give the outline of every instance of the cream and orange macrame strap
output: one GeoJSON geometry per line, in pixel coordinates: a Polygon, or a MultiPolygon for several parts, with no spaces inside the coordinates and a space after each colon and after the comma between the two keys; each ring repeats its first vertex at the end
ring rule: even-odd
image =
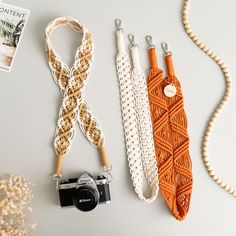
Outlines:
{"type": "MultiPolygon", "coordinates": [[[[189,153],[189,139],[187,131],[187,120],[183,104],[183,97],[180,84],[175,75],[174,70],[171,53],[169,51],[165,51],[165,60],[168,74],[166,78],[164,78],[162,70],[159,69],[156,56],[155,47],[152,42],[151,36],[147,36],[147,40],[149,44],[150,71],[148,78],[148,87],[150,106],[151,115],[153,123],[154,133],[155,149],[159,172],[160,189],[164,197],[166,202],[175,218],[182,221],[186,216],[189,210],[192,188],[192,182],[191,161],[189,153]]],[[[164,49],[167,49],[167,44],[162,44],[165,45],[164,49]]]]}
{"type": "Polygon", "coordinates": [[[212,166],[209,159],[208,150],[209,142],[212,132],[214,126],[218,118],[224,107],[228,102],[230,98],[232,87],[232,80],[231,75],[227,66],[218,55],[209,48],[206,45],[192,30],[189,23],[189,14],[190,0],[185,0],[182,13],[182,17],[184,28],[186,32],[190,38],[196,45],[198,47],[206,54],[215,61],[222,71],[225,81],[226,86],[225,87],[225,91],[221,99],[213,112],[209,118],[208,123],[204,132],[202,144],[202,156],[205,167],[208,172],[209,176],[222,188],[229,193],[235,197],[236,197],[236,189],[228,184],[219,177],[212,166]]]}
{"type": "Polygon", "coordinates": [[[151,122],[149,108],[146,80],[140,65],[137,46],[134,42],[132,34],[129,37],[131,42],[130,51],[131,49],[132,67],[131,71],[131,61],[125,49],[123,31],[120,27],[121,22],[117,19],[116,23],[118,28],[116,32],[118,53],[116,58],[117,72],[120,86],[121,104],[123,119],[123,123],[125,135],[127,155],[128,159],[131,176],[134,188],[139,198],[147,202],[151,202],[155,200],[158,194],[159,187],[158,186],[158,177],[157,166],[155,156],[151,122]],[[144,180],[146,176],[147,183],[150,189],[150,196],[145,196],[144,185],[144,180]]]}
{"type": "Polygon", "coordinates": [[[69,17],[59,17],[54,20],[47,26],[45,38],[46,42],[46,50],[48,58],[48,62],[55,81],[59,86],[63,96],[63,100],[59,112],[59,116],[56,129],[54,143],[55,151],[57,155],[57,159],[55,171],[55,177],[60,177],[62,170],[64,158],[69,151],[73,141],[75,130],[75,123],[78,122],[82,131],[89,141],[89,142],[97,147],[100,153],[102,164],[105,170],[110,170],[111,166],[104,145],[104,136],[101,127],[94,117],[87,102],[84,100],[84,91],[93,58],[93,43],[91,33],[89,33],[83,24],[69,17]],[[72,68],[70,68],[62,61],[60,57],[54,49],[50,40],[50,36],[56,28],[65,25],[83,33],[82,41],[76,52],[74,62],[72,68]]]}

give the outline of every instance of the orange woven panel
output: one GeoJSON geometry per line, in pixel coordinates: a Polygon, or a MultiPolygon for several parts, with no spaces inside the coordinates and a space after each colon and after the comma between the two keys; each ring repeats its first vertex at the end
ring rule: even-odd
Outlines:
{"type": "Polygon", "coordinates": [[[189,210],[192,188],[192,182],[191,161],[189,153],[189,139],[187,131],[187,118],[184,110],[183,97],[180,84],[176,77],[175,77],[171,58],[171,54],[166,56],[166,60],[168,75],[164,80],[163,73],[158,67],[156,61],[155,48],[150,48],[149,51],[151,66],[150,72],[148,78],[148,89],[150,105],[150,109],[152,118],[154,133],[154,137],[156,157],[159,171],[159,177],[160,189],[164,197],[166,202],[175,218],[179,220],[183,220],[187,214],[189,210]],[[168,84],[172,84],[176,87],[177,91],[176,95],[171,98],[166,96],[163,91],[168,84]]]}

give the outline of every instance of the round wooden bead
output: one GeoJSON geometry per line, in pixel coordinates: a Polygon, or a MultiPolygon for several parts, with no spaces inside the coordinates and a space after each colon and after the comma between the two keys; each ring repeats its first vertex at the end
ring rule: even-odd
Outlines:
{"type": "Polygon", "coordinates": [[[223,180],[220,185],[223,189],[226,185],[226,184],[223,180]]]}
{"type": "Polygon", "coordinates": [[[229,191],[230,187],[227,183],[225,187],[224,187],[226,191],[229,191]]]}

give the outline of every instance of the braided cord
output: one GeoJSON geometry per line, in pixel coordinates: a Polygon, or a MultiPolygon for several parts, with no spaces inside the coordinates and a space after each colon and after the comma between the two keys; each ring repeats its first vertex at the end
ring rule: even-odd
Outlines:
{"type": "MultiPolygon", "coordinates": [[[[118,52],[116,59],[117,71],[120,87],[121,104],[126,144],[127,155],[128,159],[131,176],[134,188],[139,198],[147,202],[151,202],[156,199],[158,192],[158,184],[157,167],[155,159],[154,146],[152,139],[152,129],[148,104],[148,100],[144,72],[134,63],[134,68],[131,73],[131,64],[130,59],[124,48],[124,39],[122,30],[116,31],[117,36],[118,52]],[[144,177],[145,175],[152,194],[148,197],[144,196],[144,187],[143,185],[144,177]]],[[[133,48],[132,51],[138,50],[137,48],[133,48]]]]}
{"type": "Polygon", "coordinates": [[[210,162],[208,154],[208,150],[209,142],[212,132],[214,126],[218,118],[224,107],[229,101],[232,89],[232,81],[230,73],[228,68],[226,65],[218,55],[205,45],[205,44],[192,30],[189,23],[189,16],[190,0],[185,0],[182,13],[182,17],[184,28],[186,32],[192,41],[206,54],[218,64],[223,73],[226,85],[225,87],[225,91],[222,98],[211,115],[208,121],[206,129],[205,128],[202,144],[202,156],[204,164],[209,175],[218,185],[231,194],[236,197],[236,189],[232,187],[223,181],[216,173],[210,162]]]}
{"type": "MultiPolygon", "coordinates": [[[[75,131],[75,124],[77,120],[81,129],[88,140],[98,148],[102,148],[104,145],[104,137],[101,128],[91,112],[89,105],[84,99],[84,89],[93,59],[93,44],[91,35],[87,30],[84,25],[79,22],[67,17],[60,17],[51,22],[46,29],[46,44],[49,66],[51,69],[54,79],[59,86],[63,95],[63,100],[59,112],[59,116],[56,129],[54,143],[55,150],[58,157],[58,159],[63,159],[69,151],[72,144],[75,131]],[[53,30],[60,25],[67,25],[79,31],[83,31],[83,36],[81,46],[77,49],[73,66],[71,69],[63,62],[52,46],[49,37],[53,30]]],[[[56,172],[60,173],[62,166],[56,172]]]]}

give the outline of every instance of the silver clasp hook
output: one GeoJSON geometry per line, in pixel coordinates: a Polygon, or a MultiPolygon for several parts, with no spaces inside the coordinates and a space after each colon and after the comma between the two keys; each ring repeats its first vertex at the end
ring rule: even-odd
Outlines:
{"type": "Polygon", "coordinates": [[[134,35],[133,34],[129,34],[128,37],[128,38],[130,42],[130,46],[132,47],[139,46],[135,43],[134,39],[134,35]]]}
{"type": "Polygon", "coordinates": [[[59,182],[62,178],[62,175],[60,175],[54,174],[53,176],[53,180],[55,180],[56,184],[56,190],[59,190],[59,182]]]}
{"type": "Polygon", "coordinates": [[[122,22],[120,19],[116,19],[115,22],[116,26],[118,31],[123,31],[123,30],[122,26],[121,28],[122,22]]]}
{"type": "Polygon", "coordinates": [[[112,167],[111,165],[108,169],[104,168],[104,170],[106,177],[108,181],[108,183],[112,182],[113,178],[112,173],[112,167]]]}
{"type": "Polygon", "coordinates": [[[146,36],[146,40],[148,44],[149,48],[154,47],[156,46],[154,45],[152,40],[152,36],[148,35],[146,36]]]}
{"type": "Polygon", "coordinates": [[[163,49],[163,51],[165,52],[165,56],[166,55],[172,54],[168,47],[168,44],[166,42],[162,42],[161,45],[163,49]]]}

